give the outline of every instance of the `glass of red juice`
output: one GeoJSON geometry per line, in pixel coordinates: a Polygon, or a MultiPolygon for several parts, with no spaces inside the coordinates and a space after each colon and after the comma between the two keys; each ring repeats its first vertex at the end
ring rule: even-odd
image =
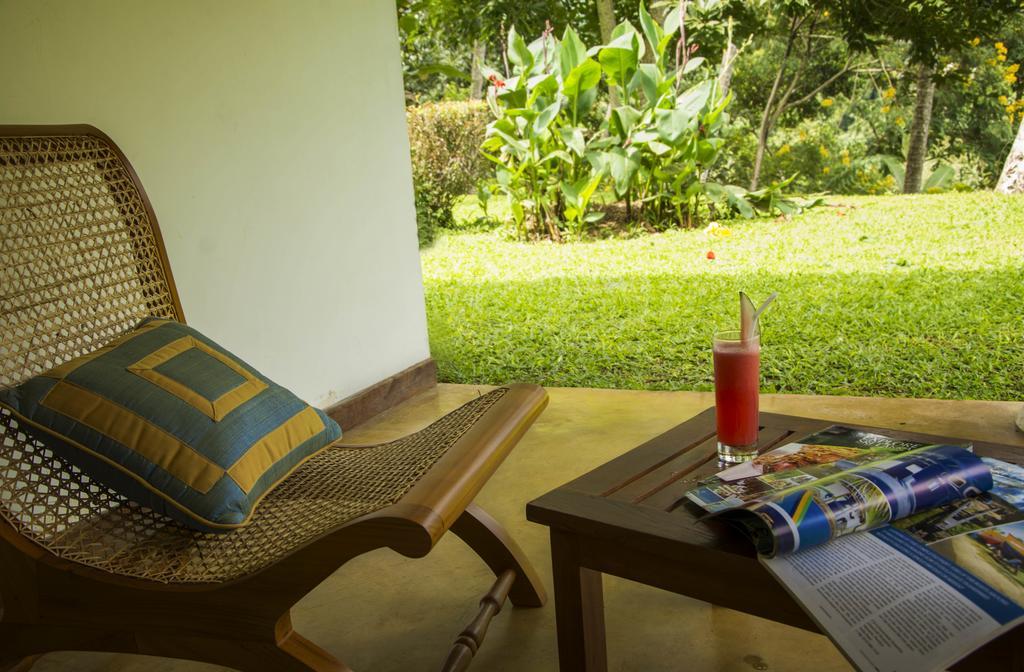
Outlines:
{"type": "Polygon", "coordinates": [[[759,425],[759,382],[760,348],[759,337],[755,328],[753,335],[744,340],[739,330],[719,331],[714,336],[713,353],[718,447],[718,456],[722,462],[737,463],[749,460],[756,456],[759,425]]]}

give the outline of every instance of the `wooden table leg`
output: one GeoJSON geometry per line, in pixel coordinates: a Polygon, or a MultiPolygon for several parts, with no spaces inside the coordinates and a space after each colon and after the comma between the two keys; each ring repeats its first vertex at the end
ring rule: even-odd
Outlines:
{"type": "Polygon", "coordinates": [[[553,568],[558,650],[561,672],[607,672],[607,663],[602,578],[601,573],[581,566],[578,541],[576,536],[551,528],[551,548],[553,568]]]}

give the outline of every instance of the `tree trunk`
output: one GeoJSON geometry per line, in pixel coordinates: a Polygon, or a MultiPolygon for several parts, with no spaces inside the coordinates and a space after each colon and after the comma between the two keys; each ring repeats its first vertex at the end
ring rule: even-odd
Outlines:
{"type": "Polygon", "coordinates": [[[906,163],[903,193],[918,193],[921,189],[925,162],[927,155],[928,138],[931,120],[935,84],[932,78],[932,67],[922,64],[919,68],[917,83],[917,88],[914,113],[910,133],[910,140],[906,163]]]}
{"type": "MultiPolygon", "coordinates": [[[[598,15],[599,25],[602,41],[605,44],[610,43],[613,30],[616,24],[616,19],[614,11],[614,0],[595,0],[598,15]]],[[[614,87],[609,87],[609,101],[610,109],[617,107],[619,103],[617,92],[614,87]]]]}
{"type": "Polygon", "coordinates": [[[758,133],[758,141],[749,189],[753,191],[757,190],[761,172],[767,140],[773,120],[773,109],[778,91],[801,24],[798,18],[794,17],[790,23],[786,47],[783,57],[779,65],[763,111],[758,133]]]}
{"type": "Polygon", "coordinates": [[[470,99],[475,101],[482,99],[483,89],[483,78],[482,67],[486,58],[486,44],[479,39],[475,39],[472,46],[471,80],[470,99]]]}
{"type": "Polygon", "coordinates": [[[613,0],[595,0],[598,16],[600,33],[603,43],[608,44],[611,40],[611,35],[616,23],[616,19],[614,11],[614,4],[613,0]]]}
{"type": "MultiPolygon", "coordinates": [[[[1024,193],[1024,118],[1022,118],[1014,143],[1006,159],[996,187],[997,192],[1008,194],[1017,194],[1024,193]]],[[[1023,411],[1019,421],[1024,423],[1024,413],[1023,411]]]]}
{"type": "Polygon", "coordinates": [[[730,89],[733,72],[733,66],[738,50],[735,44],[729,42],[723,54],[722,61],[718,81],[719,94],[724,97],[730,89]]]}

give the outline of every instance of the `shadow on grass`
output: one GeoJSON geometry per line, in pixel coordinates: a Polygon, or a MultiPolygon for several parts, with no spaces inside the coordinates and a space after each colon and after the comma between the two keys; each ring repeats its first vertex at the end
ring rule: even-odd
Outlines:
{"type": "Polygon", "coordinates": [[[791,393],[1017,400],[1024,398],[1024,275],[1018,266],[995,270],[969,271],[895,268],[886,273],[815,273],[720,275],[645,275],[547,279],[534,282],[485,282],[429,281],[426,290],[431,346],[443,382],[493,384],[524,380],[550,386],[598,387],[666,390],[711,389],[710,340],[715,327],[730,326],[738,321],[737,293],[741,288],[757,300],[776,290],[781,295],[764,319],[762,341],[763,390],[791,393]]]}

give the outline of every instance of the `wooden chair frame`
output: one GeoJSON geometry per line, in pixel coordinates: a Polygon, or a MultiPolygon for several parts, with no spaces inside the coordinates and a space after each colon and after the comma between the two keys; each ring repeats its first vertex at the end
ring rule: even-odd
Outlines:
{"type": "MultiPolygon", "coordinates": [[[[205,661],[247,671],[341,672],[349,667],[293,630],[289,614],[292,606],[353,557],[384,546],[409,557],[424,557],[449,529],[470,546],[498,576],[514,606],[541,607],[547,600],[541,582],[519,547],[497,522],[471,501],[547,404],[547,394],[538,386],[514,385],[435,464],[397,503],[350,521],[323,534],[270,567],[249,576],[221,584],[166,584],[116,575],[60,558],[24,536],[8,521],[0,517],[0,672],[27,670],[39,654],[60,650],[123,652],[205,661]]],[[[185,320],[153,209],[136,173],[115,143],[95,127],[77,126],[0,126],[0,137],[82,135],[98,137],[112,147],[128,170],[145,204],[179,320],[185,320]]]]}

